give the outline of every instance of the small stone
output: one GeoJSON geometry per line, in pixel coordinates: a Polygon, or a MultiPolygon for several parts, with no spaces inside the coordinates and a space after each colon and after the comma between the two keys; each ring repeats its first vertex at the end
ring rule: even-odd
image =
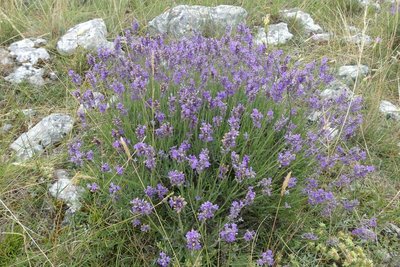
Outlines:
{"type": "Polygon", "coordinates": [[[296,8],[292,9],[286,10],[281,11],[281,14],[284,18],[289,19],[293,19],[293,18],[299,21],[303,26],[306,33],[307,34],[316,33],[320,33],[324,32],[320,25],[316,24],[312,18],[309,13],[303,12],[303,11],[296,8]]]}
{"type": "Polygon", "coordinates": [[[84,188],[74,184],[73,180],[69,178],[69,173],[65,170],[56,170],[54,175],[57,180],[55,183],[50,186],[49,191],[52,196],[56,198],[65,202],[69,208],[69,213],[74,213],[81,208],[80,198],[84,192],[84,188]]]}
{"type": "Polygon", "coordinates": [[[47,61],[50,59],[50,55],[45,48],[39,47],[46,44],[46,41],[43,39],[28,38],[30,39],[25,39],[12,43],[8,48],[11,56],[15,57],[16,61],[20,63],[24,63],[26,62],[30,63],[34,65],[41,61],[47,61]]]}
{"type": "Polygon", "coordinates": [[[5,49],[4,48],[0,48],[0,66],[4,66],[13,65],[13,61],[11,56],[9,52],[5,49]]]}
{"type": "Polygon", "coordinates": [[[344,38],[347,42],[360,45],[360,44],[365,43],[363,44],[368,45],[372,43],[372,38],[368,35],[362,32],[363,31],[353,26],[349,26],[348,28],[349,32],[349,36],[347,36],[344,38]]]}
{"type": "Polygon", "coordinates": [[[180,38],[194,35],[195,34],[204,34],[207,30],[216,31],[225,31],[227,27],[235,27],[241,23],[244,23],[247,16],[247,11],[241,7],[226,5],[222,5],[214,7],[210,7],[194,5],[193,6],[187,5],[179,5],[172,8],[158,16],[149,22],[150,32],[158,34],[168,34],[176,38],[180,38]]]}
{"type": "Polygon", "coordinates": [[[254,39],[255,39],[255,43],[258,45],[262,44],[273,45],[284,44],[288,41],[294,36],[289,32],[287,24],[282,22],[282,23],[268,25],[268,34],[265,33],[265,29],[262,27],[258,27],[257,32],[254,39]]]}
{"type": "Polygon", "coordinates": [[[346,81],[346,83],[350,85],[353,82],[357,79],[357,77],[361,78],[366,76],[369,72],[369,70],[368,66],[364,65],[344,65],[346,66],[341,66],[338,71],[338,76],[346,81]]]}
{"type": "Polygon", "coordinates": [[[5,124],[1,127],[1,131],[0,132],[2,133],[6,133],[10,131],[13,127],[13,125],[11,124],[5,123],[7,124],[5,124]]]}
{"type": "Polygon", "coordinates": [[[55,81],[59,78],[58,77],[56,73],[54,72],[50,72],[48,75],[50,80],[55,81]]]}
{"type": "Polygon", "coordinates": [[[20,111],[24,114],[24,116],[28,117],[32,117],[36,115],[36,111],[33,109],[24,109],[20,111]]]}
{"type": "Polygon", "coordinates": [[[327,99],[334,99],[338,97],[343,94],[345,94],[352,98],[353,94],[353,93],[348,86],[339,80],[333,80],[320,94],[322,98],[327,99]]]}
{"type": "Polygon", "coordinates": [[[61,141],[72,130],[74,121],[69,115],[55,113],[48,116],[43,119],[33,127],[16,139],[9,147],[14,150],[19,160],[26,160],[32,157],[36,154],[40,154],[44,152],[44,149],[61,141]]]}
{"type": "Polygon", "coordinates": [[[329,33],[318,33],[320,34],[315,34],[311,36],[311,40],[318,43],[325,43],[329,42],[331,38],[331,34],[329,33]]]}
{"type": "Polygon", "coordinates": [[[379,110],[388,117],[396,120],[400,121],[400,108],[388,101],[384,100],[383,99],[380,103],[379,110]]]}
{"type": "Polygon", "coordinates": [[[57,43],[57,51],[61,54],[66,55],[70,55],[74,53],[80,47],[86,50],[96,50],[100,48],[107,48],[112,49],[113,45],[113,42],[108,42],[106,38],[107,34],[107,29],[105,23],[103,19],[97,18],[99,19],[95,19],[81,23],[68,30],[65,35],[63,35],[57,43]]]}
{"type": "Polygon", "coordinates": [[[13,83],[18,84],[26,81],[27,82],[35,86],[42,86],[45,84],[45,80],[43,78],[44,73],[44,69],[40,68],[36,68],[29,64],[25,64],[25,65],[19,67],[6,77],[5,76],[5,80],[10,82],[13,83]]]}

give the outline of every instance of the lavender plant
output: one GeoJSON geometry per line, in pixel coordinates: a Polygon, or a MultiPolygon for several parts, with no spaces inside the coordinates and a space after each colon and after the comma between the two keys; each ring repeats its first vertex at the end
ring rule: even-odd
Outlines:
{"type": "Polygon", "coordinates": [[[136,238],[147,240],[147,250],[153,263],[165,266],[175,263],[214,265],[227,265],[240,258],[265,266],[271,266],[278,260],[275,256],[281,248],[279,235],[287,235],[286,229],[297,220],[313,222],[318,215],[322,220],[331,220],[355,209],[348,203],[357,203],[348,186],[363,179],[374,167],[365,165],[366,153],[351,144],[362,118],[361,114],[362,100],[345,92],[328,97],[320,91],[333,81],[325,59],[309,63],[295,62],[280,50],[270,51],[263,45],[255,45],[249,29],[240,25],[235,33],[229,31],[219,39],[196,36],[178,41],[167,40],[162,36],[137,36],[134,27],[115,39],[113,50],[101,49],[97,55],[89,55],[88,62],[91,68],[83,77],[70,70],[70,75],[76,87],[74,95],[81,105],[78,113],[84,133],[82,139],[70,145],[70,161],[96,179],[88,185],[87,206],[99,206],[107,223],[120,222],[136,238]],[[314,218],[300,216],[306,210],[313,214],[314,218]]]}

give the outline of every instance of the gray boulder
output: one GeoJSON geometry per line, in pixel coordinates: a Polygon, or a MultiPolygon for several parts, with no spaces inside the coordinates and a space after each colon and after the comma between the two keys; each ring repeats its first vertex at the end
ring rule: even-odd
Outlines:
{"type": "Polygon", "coordinates": [[[306,34],[317,33],[322,33],[323,31],[322,27],[314,22],[311,15],[296,8],[294,9],[284,10],[280,12],[282,16],[287,19],[295,19],[299,21],[303,26],[306,33],[306,34]]]}
{"type": "Polygon", "coordinates": [[[264,28],[262,27],[258,27],[257,32],[254,39],[255,39],[255,43],[259,45],[262,44],[273,45],[284,44],[288,41],[294,36],[289,32],[287,24],[282,22],[277,24],[272,24],[268,26],[268,33],[266,33],[264,28]]]}
{"type": "Polygon", "coordinates": [[[57,43],[57,50],[60,54],[67,55],[73,54],[80,47],[86,50],[95,50],[102,47],[109,48],[111,49],[113,47],[113,43],[106,40],[107,33],[107,29],[103,19],[97,18],[99,19],[95,19],[81,23],[68,30],[65,35],[63,35],[57,43]]]}
{"type": "Polygon", "coordinates": [[[196,33],[203,34],[208,30],[216,31],[220,30],[224,31],[229,26],[234,27],[241,23],[244,23],[247,16],[247,11],[239,6],[222,5],[214,7],[209,7],[194,5],[195,6],[183,5],[179,5],[169,10],[158,16],[149,22],[150,32],[158,34],[168,34],[176,38],[181,38],[187,36],[191,36],[196,33]]]}
{"type": "Polygon", "coordinates": [[[16,153],[18,160],[25,160],[30,158],[37,154],[43,153],[45,148],[46,148],[61,141],[67,134],[71,132],[74,122],[73,118],[65,114],[61,114],[55,113],[48,116],[43,119],[33,127],[16,139],[10,146],[16,153]]]}
{"type": "Polygon", "coordinates": [[[398,107],[390,102],[385,100],[381,100],[379,108],[380,112],[381,112],[390,118],[400,121],[400,107],[398,107]]]}

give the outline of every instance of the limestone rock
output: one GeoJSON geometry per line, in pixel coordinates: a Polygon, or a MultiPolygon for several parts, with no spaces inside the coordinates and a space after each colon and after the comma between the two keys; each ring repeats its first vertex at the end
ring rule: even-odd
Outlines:
{"type": "Polygon", "coordinates": [[[81,207],[80,199],[84,191],[84,188],[74,184],[73,180],[69,178],[68,171],[59,169],[55,171],[55,178],[58,180],[50,186],[49,191],[52,196],[63,201],[68,205],[70,214],[79,210],[81,207]]]}
{"type": "Polygon", "coordinates": [[[349,35],[344,38],[347,42],[355,44],[360,44],[365,43],[363,44],[368,45],[372,43],[372,38],[368,35],[362,32],[363,31],[353,26],[350,26],[348,27],[349,35]]]}
{"type": "Polygon", "coordinates": [[[259,45],[265,43],[263,44],[272,45],[284,44],[288,41],[294,36],[289,32],[287,24],[282,22],[277,24],[272,24],[268,26],[268,33],[265,33],[265,31],[263,27],[259,27],[255,36],[255,43],[259,45]]]}
{"type": "Polygon", "coordinates": [[[29,63],[34,65],[41,61],[48,61],[50,58],[50,56],[46,49],[40,46],[46,45],[46,40],[39,38],[27,38],[13,43],[8,47],[11,56],[15,58],[18,63],[29,63]]]}
{"type": "Polygon", "coordinates": [[[149,22],[149,25],[151,32],[159,34],[168,34],[176,38],[180,38],[190,36],[197,33],[200,34],[204,34],[208,29],[213,31],[220,30],[224,31],[228,27],[234,27],[241,23],[244,23],[247,16],[247,11],[239,6],[222,5],[214,7],[210,7],[194,5],[193,6],[187,5],[178,5],[158,16],[149,22]]]}
{"type": "Polygon", "coordinates": [[[390,102],[385,100],[381,100],[379,108],[380,112],[381,112],[390,118],[400,121],[400,107],[398,107],[390,102]]]}
{"type": "Polygon", "coordinates": [[[107,34],[107,29],[103,19],[97,18],[99,19],[95,19],[81,23],[68,30],[65,35],[63,35],[57,43],[57,50],[60,54],[67,55],[73,54],[76,50],[80,47],[87,50],[95,50],[102,47],[109,48],[113,48],[113,42],[108,42],[106,38],[107,34]]]}
{"type": "Polygon", "coordinates": [[[74,121],[73,118],[68,115],[64,114],[55,113],[48,116],[43,119],[28,131],[24,133],[13,142],[9,147],[14,150],[19,160],[25,160],[31,158],[34,154],[38,154],[43,153],[44,149],[54,144],[59,142],[72,130],[74,121]]]}
{"type": "Polygon", "coordinates": [[[338,76],[346,81],[347,84],[351,84],[352,82],[356,80],[357,77],[361,78],[366,76],[369,72],[369,70],[368,66],[364,65],[344,65],[346,66],[341,66],[338,71],[338,76]]]}
{"type": "Polygon", "coordinates": [[[324,32],[320,25],[316,24],[310,15],[310,14],[307,13],[295,8],[295,9],[284,10],[280,12],[282,16],[287,19],[295,19],[299,21],[303,26],[305,31],[307,34],[316,33],[320,33],[324,32]]]}
{"type": "Polygon", "coordinates": [[[40,68],[36,68],[31,65],[32,64],[27,63],[17,68],[10,74],[6,77],[5,76],[5,80],[14,83],[18,84],[23,82],[26,81],[31,84],[37,86],[42,86],[45,84],[45,80],[43,78],[45,72],[44,69],[40,68]]]}

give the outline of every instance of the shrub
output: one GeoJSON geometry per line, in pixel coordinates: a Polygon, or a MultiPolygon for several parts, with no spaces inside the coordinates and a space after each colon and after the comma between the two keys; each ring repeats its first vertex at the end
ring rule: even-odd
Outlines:
{"type": "MultiPolygon", "coordinates": [[[[361,164],[366,158],[365,152],[351,144],[351,139],[361,121],[361,100],[344,92],[331,97],[323,97],[320,93],[333,79],[329,72],[326,59],[306,64],[296,62],[279,50],[267,53],[266,46],[256,46],[248,29],[241,25],[234,34],[229,31],[220,39],[196,36],[178,41],[166,40],[162,37],[140,37],[135,35],[135,27],[116,39],[114,50],[99,50],[97,56],[90,55],[87,60],[91,68],[83,78],[70,70],[70,74],[78,89],[73,94],[81,103],[79,114],[83,129],[81,139],[70,144],[70,160],[79,168],[94,179],[88,186],[88,192],[85,202],[89,215],[95,208],[101,215],[96,214],[96,223],[108,227],[115,224],[126,229],[120,236],[113,236],[113,241],[120,239],[126,242],[117,254],[143,253],[162,266],[178,262],[190,265],[227,265],[251,262],[261,265],[272,265],[275,261],[274,256],[281,248],[280,241],[292,235],[285,230],[297,221],[315,223],[315,216],[319,216],[320,221],[338,218],[355,207],[349,185],[362,179],[373,167],[361,164]],[[134,253],[128,249],[131,239],[142,240],[144,247],[134,253]],[[306,210],[313,216],[302,216],[306,210]]],[[[99,227],[87,219],[93,232],[99,227]]]]}

